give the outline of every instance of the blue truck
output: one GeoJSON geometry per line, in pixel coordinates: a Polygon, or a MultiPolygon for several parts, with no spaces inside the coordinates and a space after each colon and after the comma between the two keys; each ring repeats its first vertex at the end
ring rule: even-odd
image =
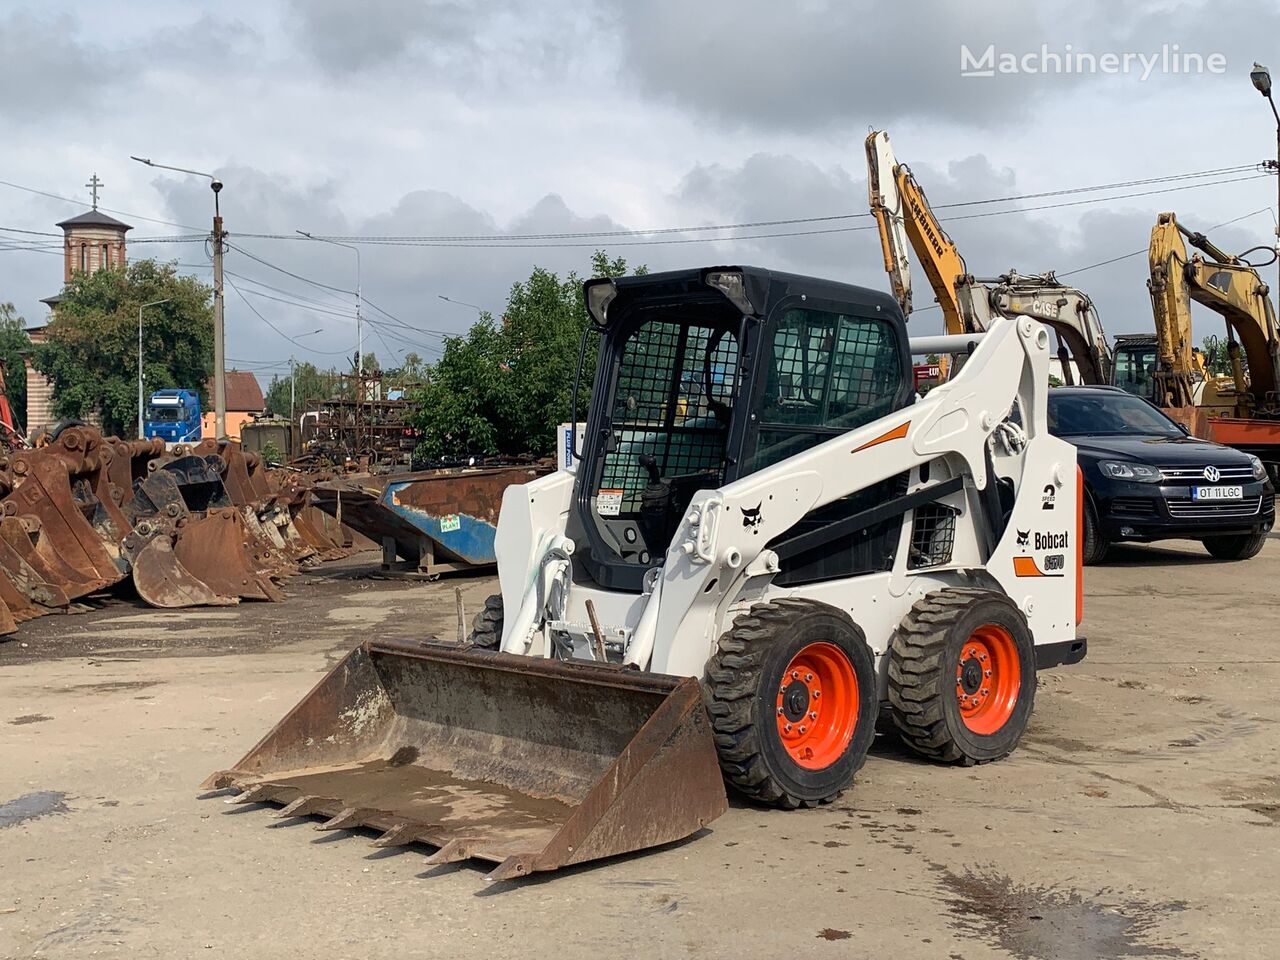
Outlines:
{"type": "Polygon", "coordinates": [[[168,443],[192,443],[201,440],[201,408],[198,394],[184,389],[168,388],[153,392],[147,402],[144,424],[144,435],[148,438],[159,438],[168,443]]]}

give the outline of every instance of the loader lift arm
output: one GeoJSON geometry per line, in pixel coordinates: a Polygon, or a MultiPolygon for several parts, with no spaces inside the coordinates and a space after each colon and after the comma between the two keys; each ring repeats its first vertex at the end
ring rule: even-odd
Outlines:
{"type": "Polygon", "coordinates": [[[878,227],[885,264],[895,297],[906,315],[911,308],[908,243],[919,258],[941,308],[947,334],[975,333],[988,329],[996,316],[1027,316],[1049,325],[1057,335],[1065,381],[1073,382],[1069,360],[1074,359],[1083,383],[1109,384],[1113,363],[1106,336],[1090,297],[1078,289],[1059,282],[1052,272],[1028,276],[1012,271],[991,280],[976,280],[968,271],[965,261],[933,212],[923,191],[906,165],[897,163],[886,132],[876,130],[866,138],[869,202],[878,227]]]}

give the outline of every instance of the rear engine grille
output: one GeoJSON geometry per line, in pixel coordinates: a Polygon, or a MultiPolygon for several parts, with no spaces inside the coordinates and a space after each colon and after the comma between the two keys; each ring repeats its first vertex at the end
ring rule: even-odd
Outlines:
{"type": "Polygon", "coordinates": [[[1167,505],[1170,515],[1175,518],[1218,519],[1248,518],[1258,515],[1260,509],[1262,496],[1255,496],[1237,501],[1210,501],[1168,500],[1167,505]]]}
{"type": "MultiPolygon", "coordinates": [[[[1204,473],[1206,466],[1191,467],[1181,466],[1160,466],[1160,471],[1167,480],[1176,481],[1192,481],[1200,483],[1207,483],[1204,473]]],[[[1220,476],[1219,482],[1248,482],[1254,480],[1252,466],[1239,464],[1227,466],[1215,464],[1220,476]]]]}
{"type": "Polygon", "coordinates": [[[1156,506],[1153,500],[1139,498],[1120,497],[1112,499],[1110,506],[1112,515],[1121,515],[1137,517],[1150,517],[1156,515],[1156,506]]]}

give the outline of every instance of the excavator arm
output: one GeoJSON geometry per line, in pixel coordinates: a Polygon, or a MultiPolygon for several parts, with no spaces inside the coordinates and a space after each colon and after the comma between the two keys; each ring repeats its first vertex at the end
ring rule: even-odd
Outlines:
{"type": "Polygon", "coordinates": [[[989,300],[995,311],[1006,316],[1015,315],[1029,316],[1050,326],[1057,334],[1059,345],[1058,352],[1066,382],[1071,383],[1070,361],[1074,360],[1082,382],[1086,384],[1110,384],[1114,359],[1099,317],[1091,299],[1082,291],[1059,282],[1052,272],[1038,275],[1022,275],[1012,271],[991,281],[989,300]]]}
{"type": "Polygon", "coordinates": [[[906,165],[897,163],[885,131],[873,131],[866,139],[869,200],[879,231],[886,270],[889,274],[894,295],[907,316],[911,310],[911,293],[907,244],[913,249],[920,260],[943,314],[945,331],[949,334],[981,332],[986,325],[976,325],[971,317],[966,320],[957,290],[967,272],[965,262],[934,214],[923,191],[906,165]]]}
{"type": "Polygon", "coordinates": [[[1160,355],[1160,374],[1165,372],[1168,391],[1166,406],[1179,407],[1192,405],[1190,392],[1195,361],[1191,329],[1191,301],[1198,302],[1225,317],[1229,333],[1228,349],[1231,359],[1239,416],[1251,416],[1260,412],[1277,413],[1277,372],[1280,368],[1280,332],[1269,296],[1269,288],[1250,264],[1218,248],[1202,234],[1185,229],[1172,213],[1162,213],[1153,229],[1149,254],[1151,277],[1148,283],[1152,298],[1160,355]],[[1184,239],[1201,252],[1189,257],[1184,239]],[[1242,346],[1248,374],[1239,360],[1242,346]]]}
{"type": "Polygon", "coordinates": [[[969,274],[965,261],[931,209],[924,192],[906,165],[897,162],[886,131],[873,131],[865,141],[868,170],[869,205],[877,223],[885,264],[894,295],[906,315],[911,311],[910,261],[908,244],[920,260],[943,314],[947,334],[984,332],[998,316],[1029,316],[1050,326],[1058,333],[1064,373],[1070,383],[1070,359],[1074,359],[1083,383],[1109,384],[1113,359],[1102,326],[1090,299],[1081,291],[1058,282],[1052,273],[1024,277],[1013,271],[992,281],[977,281],[969,274]]]}
{"type": "Polygon", "coordinates": [[[1190,407],[1193,403],[1193,344],[1191,332],[1191,299],[1184,272],[1188,257],[1180,228],[1173,213],[1162,213],[1152,230],[1149,246],[1149,278],[1147,284],[1151,299],[1157,340],[1156,401],[1161,407],[1172,408],[1190,407]]]}
{"type": "Polygon", "coordinates": [[[1252,266],[1236,257],[1225,253],[1199,234],[1189,234],[1183,230],[1189,241],[1208,256],[1193,255],[1183,270],[1190,298],[1222,315],[1233,335],[1227,340],[1238,397],[1252,397],[1252,411],[1239,411],[1243,415],[1277,407],[1277,370],[1280,366],[1280,344],[1275,313],[1269,298],[1269,289],[1252,266]],[[1247,380],[1239,360],[1239,347],[1243,347],[1248,371],[1247,380]]]}

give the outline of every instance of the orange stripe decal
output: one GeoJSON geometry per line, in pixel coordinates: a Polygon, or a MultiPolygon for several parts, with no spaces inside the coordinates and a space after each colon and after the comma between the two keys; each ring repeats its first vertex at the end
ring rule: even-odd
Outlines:
{"type": "Polygon", "coordinates": [[[1053,578],[1065,576],[1061,573],[1047,573],[1040,569],[1035,558],[1028,556],[1014,556],[1013,565],[1015,576],[1020,577],[1046,577],[1053,578]]]}
{"type": "Polygon", "coordinates": [[[904,438],[907,434],[912,421],[907,421],[872,440],[867,442],[851,451],[853,453],[859,452],[886,442],[898,439],[904,438]]]}

